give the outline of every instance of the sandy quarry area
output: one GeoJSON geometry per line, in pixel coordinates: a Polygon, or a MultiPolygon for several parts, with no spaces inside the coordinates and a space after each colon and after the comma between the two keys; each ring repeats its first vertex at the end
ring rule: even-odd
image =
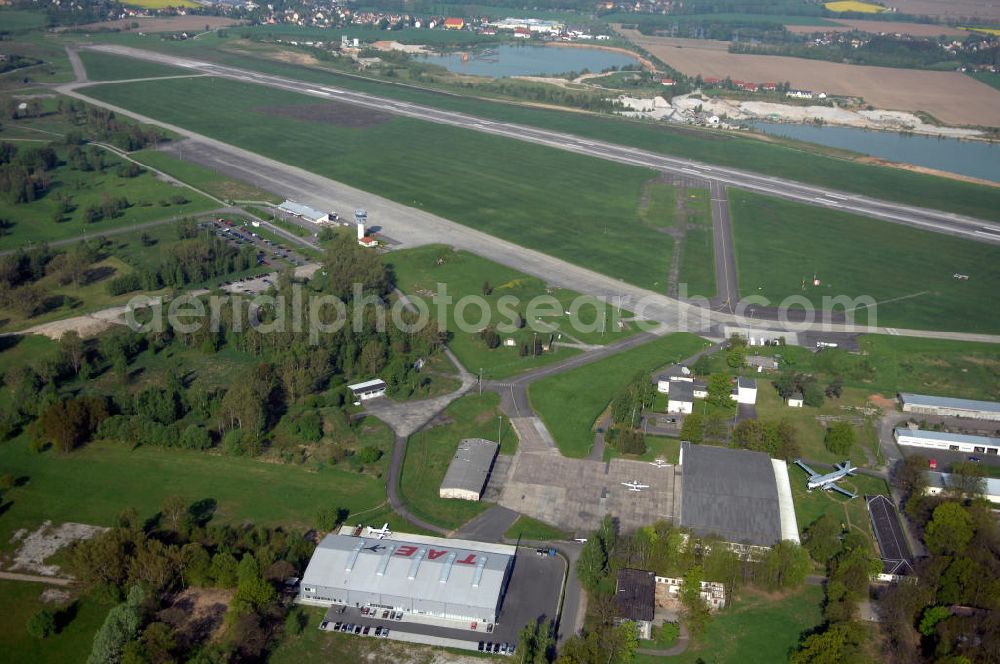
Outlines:
{"type": "Polygon", "coordinates": [[[785,26],[788,31],[793,33],[808,34],[819,32],[844,32],[856,30],[877,34],[883,32],[889,34],[904,34],[916,37],[934,37],[942,35],[963,37],[968,35],[969,33],[950,26],[930,24],[853,19],[836,19],[837,26],[821,26],[789,25],[785,26]]]}
{"type": "Polygon", "coordinates": [[[852,65],[779,56],[730,54],[727,42],[712,40],[697,40],[644,36],[636,30],[618,29],[624,36],[684,74],[740,79],[756,82],[790,82],[793,87],[841,95],[862,97],[869,104],[881,109],[929,113],[944,123],[954,125],[1000,126],[1000,91],[959,72],[938,72],[852,65]]]}
{"type": "Polygon", "coordinates": [[[421,45],[403,44],[396,41],[381,40],[373,43],[371,47],[384,51],[399,51],[411,54],[423,54],[431,52],[425,46],[421,45]]]}
{"type": "Polygon", "coordinates": [[[94,23],[73,27],[79,30],[106,30],[110,29],[127,30],[133,29],[137,31],[153,33],[158,32],[202,32],[206,25],[211,29],[221,28],[241,24],[239,20],[223,17],[211,16],[191,15],[186,16],[135,18],[120,19],[111,21],[94,23]],[[133,23],[138,23],[139,28],[131,28],[133,23]]]}
{"type": "Polygon", "coordinates": [[[1000,21],[1000,3],[996,0],[883,0],[883,4],[905,14],[955,18],[975,17],[995,21],[1000,21]]]}

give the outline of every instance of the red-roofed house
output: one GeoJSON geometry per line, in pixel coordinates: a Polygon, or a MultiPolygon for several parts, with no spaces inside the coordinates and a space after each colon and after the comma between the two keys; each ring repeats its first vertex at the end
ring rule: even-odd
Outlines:
{"type": "Polygon", "coordinates": [[[514,37],[519,38],[531,38],[531,33],[530,29],[522,27],[518,27],[514,29],[514,37]]]}
{"type": "Polygon", "coordinates": [[[721,83],[721,79],[714,77],[707,77],[703,79],[703,83],[710,85],[716,85],[721,83]]]}
{"type": "Polygon", "coordinates": [[[766,91],[775,91],[777,88],[777,84],[773,83],[766,83],[762,84],[762,89],[766,91]]]}
{"type": "Polygon", "coordinates": [[[463,18],[446,18],[443,24],[445,29],[461,30],[465,27],[465,22],[463,18]]]}
{"type": "Polygon", "coordinates": [[[667,86],[674,86],[676,82],[672,79],[668,78],[664,78],[660,81],[662,85],[667,86]]]}

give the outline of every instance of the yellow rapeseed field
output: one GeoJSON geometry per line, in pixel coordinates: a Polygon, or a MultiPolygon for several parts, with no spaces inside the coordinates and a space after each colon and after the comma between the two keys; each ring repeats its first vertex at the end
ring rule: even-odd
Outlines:
{"type": "Polygon", "coordinates": [[[885,11],[885,8],[879,5],[863,2],[856,0],[836,0],[838,1],[828,2],[824,6],[828,9],[835,12],[850,12],[877,13],[885,11]]]}
{"type": "Polygon", "coordinates": [[[961,30],[971,31],[983,33],[995,36],[1000,36],[1000,28],[974,27],[960,27],[961,30]]]}

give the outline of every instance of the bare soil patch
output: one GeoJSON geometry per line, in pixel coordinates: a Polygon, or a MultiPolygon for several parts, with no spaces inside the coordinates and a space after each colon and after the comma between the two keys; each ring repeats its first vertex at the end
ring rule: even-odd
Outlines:
{"type": "Polygon", "coordinates": [[[257,108],[253,111],[268,115],[333,125],[350,128],[368,128],[380,125],[391,120],[393,116],[387,113],[372,110],[338,102],[325,102],[314,104],[300,104],[257,108]]]}
{"type": "Polygon", "coordinates": [[[14,571],[23,571],[45,576],[56,576],[59,572],[58,566],[44,564],[44,561],[64,547],[77,541],[87,540],[107,530],[107,528],[87,524],[73,523],[65,523],[54,527],[50,521],[46,521],[35,531],[24,535],[20,530],[13,539],[21,541],[21,545],[15,554],[8,569],[14,571]]]}
{"type": "Polygon", "coordinates": [[[906,14],[953,18],[976,17],[1000,22],[1000,4],[992,0],[949,0],[945,3],[941,0],[885,0],[884,5],[906,14]]]}
{"type": "Polygon", "coordinates": [[[940,72],[852,65],[779,56],[735,54],[728,53],[728,43],[714,40],[696,40],[646,36],[634,30],[619,29],[626,38],[650,52],[664,62],[686,74],[741,79],[756,82],[788,82],[794,87],[840,95],[857,96],[881,109],[925,111],[949,125],[1000,126],[1000,91],[958,72],[940,72]]]}
{"type": "Polygon", "coordinates": [[[870,403],[886,412],[894,410],[897,403],[895,399],[878,394],[874,394],[869,397],[870,403]]]}
{"type": "Polygon", "coordinates": [[[204,30],[206,25],[212,30],[225,27],[242,24],[242,21],[224,17],[192,15],[190,16],[180,16],[156,18],[130,18],[94,23],[74,27],[78,30],[115,30],[149,32],[200,32],[204,30]],[[137,23],[139,27],[133,28],[132,23],[137,23]]]}
{"type": "Polygon", "coordinates": [[[189,587],[174,597],[166,607],[159,612],[158,618],[176,629],[178,639],[185,649],[209,641],[217,640],[223,631],[224,618],[229,604],[234,594],[234,590],[189,587]]]}
{"type": "Polygon", "coordinates": [[[857,19],[836,20],[837,26],[820,26],[788,25],[784,26],[790,33],[809,34],[819,32],[842,32],[857,30],[873,33],[904,34],[919,37],[935,37],[940,35],[957,36],[963,36],[969,34],[950,26],[930,24],[881,21],[857,19]]]}

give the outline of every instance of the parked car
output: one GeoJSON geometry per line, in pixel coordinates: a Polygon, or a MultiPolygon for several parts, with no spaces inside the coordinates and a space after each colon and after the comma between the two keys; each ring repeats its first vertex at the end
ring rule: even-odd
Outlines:
{"type": "Polygon", "coordinates": [[[381,626],[377,626],[375,630],[375,634],[373,634],[377,637],[381,636],[381,635],[383,629],[381,626]]]}
{"type": "Polygon", "coordinates": [[[505,642],[501,644],[500,653],[506,655],[508,652],[508,644],[505,642]]]}
{"type": "Polygon", "coordinates": [[[975,456],[969,456],[968,459],[969,462],[979,463],[981,460],[979,457],[975,456]]]}
{"type": "Polygon", "coordinates": [[[386,638],[389,636],[390,630],[388,629],[383,629],[381,636],[381,637],[386,638]]]}
{"type": "Polygon", "coordinates": [[[343,623],[341,622],[336,622],[334,626],[334,627],[333,631],[338,632],[339,632],[343,625],[343,623]]]}
{"type": "Polygon", "coordinates": [[[321,630],[326,630],[329,624],[329,622],[324,620],[320,623],[319,628],[321,630]]]}
{"type": "Polygon", "coordinates": [[[357,635],[361,634],[362,630],[363,629],[361,625],[356,625],[354,629],[354,634],[357,635]]]}
{"type": "Polygon", "coordinates": [[[383,610],[382,615],[382,619],[388,619],[389,615],[389,610],[383,610]]]}
{"type": "Polygon", "coordinates": [[[363,635],[367,635],[370,633],[371,629],[371,627],[369,626],[365,626],[363,629],[362,633],[363,635]]]}
{"type": "Polygon", "coordinates": [[[482,641],[481,641],[479,642],[478,643],[478,651],[482,652],[483,651],[486,644],[482,641]]]}

